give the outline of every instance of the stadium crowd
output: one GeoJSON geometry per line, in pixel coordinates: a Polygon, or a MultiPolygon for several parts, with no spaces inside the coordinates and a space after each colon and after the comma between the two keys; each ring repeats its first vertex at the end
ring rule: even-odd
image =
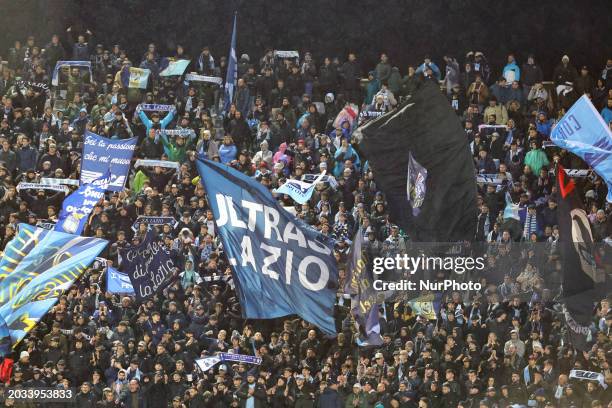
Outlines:
{"type": "MultiPolygon", "coordinates": [[[[151,43],[142,55],[127,55],[120,45],[91,43],[92,32],[74,33],[74,41],[67,45],[55,34],[48,43],[31,36],[4,52],[0,78],[2,105],[0,129],[0,250],[15,236],[18,223],[55,223],[65,192],[15,189],[20,182],[38,182],[42,177],[79,179],[83,135],[86,130],[111,138],[140,138],[134,158],[179,161],[179,171],[162,167],[134,169],[124,192],[108,194],[90,216],[84,234],[109,240],[101,258],[60,300],[15,351],[12,372],[5,358],[0,366],[0,380],[8,387],[68,387],[78,392],[74,406],[144,408],[169,407],[317,407],[500,408],[526,406],[553,408],[612,408],[612,311],[609,298],[593,299],[592,349],[581,353],[568,340],[554,300],[560,286],[556,181],[550,171],[557,161],[569,169],[587,169],[584,161],[547,143],[552,128],[577,98],[587,93],[607,124],[612,125],[612,57],[601,67],[577,67],[564,55],[553,72],[543,72],[534,55],[508,55],[503,72],[493,72],[483,52],[470,52],[458,60],[447,54],[439,66],[429,58],[409,67],[396,67],[384,53],[373,70],[366,72],[353,52],[342,58],[305,53],[299,57],[279,58],[270,48],[259,59],[243,53],[238,60],[238,81],[230,111],[222,116],[223,89],[213,83],[185,81],[183,76],[160,77],[161,51],[151,43]],[[288,195],[277,198],[300,218],[334,239],[342,285],[351,241],[361,226],[370,258],[404,251],[411,234],[390,223],[384,195],[378,191],[372,173],[351,137],[359,122],[393,109],[410,94],[420,76],[438,82],[463,124],[477,173],[500,177],[500,184],[479,184],[479,212],[474,240],[486,244],[489,267],[503,272],[479,277],[485,284],[480,293],[446,293],[434,320],[416,312],[407,301],[387,304],[381,315],[382,346],[358,347],[355,340],[360,334],[350,313],[349,301],[340,289],[336,311],[338,337],[326,338],[313,325],[294,317],[263,321],[242,319],[231,275],[204,190],[198,181],[195,160],[200,154],[254,177],[271,191],[288,179],[326,171],[337,180],[319,184],[309,203],[297,206],[288,195]],[[172,252],[177,268],[174,283],[141,305],[131,297],[106,292],[104,266],[118,264],[118,249],[141,242],[148,226],[132,227],[139,215],[173,216],[177,223],[154,227],[172,252]],[[261,356],[261,365],[222,362],[205,373],[195,367],[194,360],[220,352],[261,356]],[[124,87],[120,72],[131,65],[152,70],[146,91],[124,87]],[[58,60],[90,60],[93,72],[76,67],[61,71],[58,86],[51,86],[51,76],[58,60]],[[603,374],[604,381],[580,381],[568,376],[574,367],[603,374]],[[519,207],[520,220],[504,219],[505,191],[519,207]],[[170,112],[143,113],[138,103],[174,104],[170,112]],[[193,129],[193,136],[159,134],[163,129],[193,129]],[[346,105],[363,112],[357,119],[347,112],[346,105]],[[534,245],[514,252],[507,248],[527,243],[534,245]]],[[[601,274],[609,274],[612,207],[605,202],[607,187],[595,173],[579,180],[598,253],[596,257],[601,274]]],[[[191,56],[179,45],[169,56],[192,60],[186,71],[224,78],[228,60],[206,47],[191,56]]],[[[13,400],[2,394],[3,406],[37,406],[30,402],[13,400]]]]}

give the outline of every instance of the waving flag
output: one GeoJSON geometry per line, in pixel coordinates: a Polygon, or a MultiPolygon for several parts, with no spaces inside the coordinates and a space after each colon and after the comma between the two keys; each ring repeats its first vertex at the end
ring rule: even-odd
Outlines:
{"type": "Polygon", "coordinates": [[[237,15],[235,12],[234,16],[233,27],[231,41],[230,53],[229,54],[227,72],[225,85],[225,89],[224,112],[228,112],[231,105],[233,101],[234,93],[237,81],[237,65],[236,42],[236,29],[237,15]]]}
{"type": "Polygon", "coordinates": [[[603,294],[599,293],[600,289],[605,288],[605,272],[602,276],[598,272],[595,264],[593,239],[589,222],[585,211],[582,207],[575,182],[567,177],[562,166],[558,165],[557,172],[557,180],[560,197],[558,205],[559,229],[559,248],[562,259],[563,274],[562,299],[563,309],[569,337],[572,344],[580,350],[586,351],[590,348],[588,344],[592,340],[590,328],[593,308],[595,299],[600,299],[603,294]]]}
{"type": "Polygon", "coordinates": [[[148,84],[148,80],[151,72],[149,69],[138,68],[134,67],[124,67],[121,73],[121,80],[124,87],[129,88],[133,88],[146,89],[148,84]]]}
{"type": "Polygon", "coordinates": [[[128,275],[121,272],[111,267],[108,267],[106,273],[106,289],[109,293],[122,294],[135,295],[135,293],[129,277],[128,275]]]}
{"type": "Polygon", "coordinates": [[[55,226],[56,231],[64,232],[77,235],[81,234],[85,226],[88,217],[97,203],[104,197],[104,194],[110,182],[110,171],[104,176],[97,179],[88,184],[84,184],[78,189],[64,199],[58,221],[55,226]]]}
{"type": "MultiPolygon", "coordinates": [[[[18,235],[6,246],[4,255],[0,261],[0,319],[4,320],[12,344],[14,348],[23,338],[82,274],[107,244],[107,241],[90,237],[81,237],[56,231],[51,231],[26,224],[19,224],[18,235]]],[[[6,338],[0,340],[0,344],[5,344],[6,338]]]]}
{"type": "Polygon", "coordinates": [[[570,151],[580,157],[591,166],[596,173],[605,180],[608,187],[607,201],[612,203],[612,132],[594,107],[587,95],[583,95],[568,111],[552,130],[550,138],[557,146],[570,151]]]}
{"type": "Polygon", "coordinates": [[[300,204],[304,204],[310,199],[315,188],[318,183],[322,181],[323,177],[325,176],[325,172],[322,172],[313,182],[309,182],[297,180],[287,180],[282,186],[275,190],[275,193],[288,195],[295,201],[300,204]]]}
{"type": "Polygon", "coordinates": [[[384,292],[374,291],[373,284],[374,278],[369,260],[366,254],[364,246],[364,237],[361,227],[356,233],[351,246],[347,269],[348,274],[344,290],[347,293],[351,295],[351,311],[359,325],[361,334],[357,342],[360,347],[374,346],[382,344],[382,338],[380,335],[379,312],[379,306],[384,303],[385,299],[384,292]]]}
{"type": "Polygon", "coordinates": [[[211,161],[198,159],[196,163],[218,226],[224,249],[233,272],[241,305],[245,318],[267,319],[296,314],[316,325],[327,334],[335,334],[333,313],[338,282],[338,275],[330,241],[318,232],[286,212],[263,185],[228,166],[211,161]]]}
{"type": "Polygon", "coordinates": [[[175,60],[172,58],[163,58],[161,64],[161,70],[159,75],[163,77],[170,76],[178,76],[182,75],[191,61],[183,59],[175,60]]]}
{"type": "Polygon", "coordinates": [[[405,231],[409,231],[414,241],[427,242],[454,242],[474,239],[477,215],[476,198],[477,189],[473,161],[462,125],[437,85],[430,81],[423,80],[416,84],[416,89],[401,107],[371,121],[359,129],[362,136],[360,147],[373,171],[376,182],[384,193],[389,204],[390,219],[405,231]],[[408,150],[428,174],[425,181],[426,193],[417,217],[413,215],[406,193],[408,160],[408,150]]]}

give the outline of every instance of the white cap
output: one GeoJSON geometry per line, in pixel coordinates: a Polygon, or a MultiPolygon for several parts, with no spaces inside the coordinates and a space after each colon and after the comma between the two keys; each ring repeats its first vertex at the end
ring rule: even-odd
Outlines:
{"type": "Polygon", "coordinates": [[[22,358],[29,357],[29,352],[27,351],[22,351],[20,354],[20,359],[22,358]]]}
{"type": "Polygon", "coordinates": [[[359,388],[359,389],[361,388],[361,384],[359,383],[355,383],[353,386],[353,388],[359,388]]]}

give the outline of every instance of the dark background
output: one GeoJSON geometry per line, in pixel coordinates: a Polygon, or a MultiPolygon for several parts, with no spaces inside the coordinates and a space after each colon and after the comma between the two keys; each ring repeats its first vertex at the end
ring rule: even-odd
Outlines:
{"type": "Polygon", "coordinates": [[[508,52],[514,52],[520,64],[524,62],[528,53],[534,53],[548,79],[563,54],[568,54],[575,66],[587,65],[598,74],[605,64],[606,58],[612,58],[612,0],[572,1],[557,0],[513,1],[453,0],[310,0],[306,1],[216,0],[0,0],[0,56],[4,56],[15,39],[25,39],[28,34],[36,35],[38,45],[46,45],[52,33],[61,33],[66,46],[71,47],[65,31],[68,26],[83,30],[90,29],[94,34],[94,42],[109,46],[117,42],[128,51],[128,55],[138,64],[148,42],[155,42],[161,50],[172,49],[178,43],[184,44],[190,56],[197,55],[203,45],[209,45],[215,58],[228,54],[233,10],[238,10],[237,52],[250,54],[252,60],[260,57],[266,47],[289,50],[312,51],[317,62],[325,55],[340,56],[343,61],[348,50],[355,50],[364,69],[372,69],[382,51],[388,52],[393,65],[399,66],[403,75],[408,64],[419,64],[428,53],[443,70],[442,56],[447,53],[455,56],[462,62],[467,51],[480,49],[487,56],[495,74],[499,73],[508,52]]]}

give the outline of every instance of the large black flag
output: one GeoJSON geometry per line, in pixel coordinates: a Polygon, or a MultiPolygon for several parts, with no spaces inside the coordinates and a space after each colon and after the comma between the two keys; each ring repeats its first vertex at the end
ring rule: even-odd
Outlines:
{"type": "Polygon", "coordinates": [[[563,275],[562,297],[567,331],[570,342],[577,348],[581,350],[588,350],[588,344],[591,340],[590,331],[591,320],[594,302],[598,300],[597,273],[594,257],[594,245],[590,225],[586,213],[582,207],[574,180],[568,178],[562,166],[557,165],[557,179],[559,195],[558,211],[559,227],[559,250],[562,259],[563,275]]]}
{"type": "Polygon", "coordinates": [[[375,179],[385,194],[389,207],[391,220],[401,226],[414,240],[424,242],[446,242],[472,240],[474,236],[477,216],[476,201],[476,186],[473,160],[469,150],[467,138],[459,120],[436,84],[425,79],[402,106],[370,122],[360,129],[363,137],[360,146],[374,172],[375,179]],[[427,171],[425,198],[418,215],[413,217],[406,191],[407,175],[410,153],[427,171]]]}

